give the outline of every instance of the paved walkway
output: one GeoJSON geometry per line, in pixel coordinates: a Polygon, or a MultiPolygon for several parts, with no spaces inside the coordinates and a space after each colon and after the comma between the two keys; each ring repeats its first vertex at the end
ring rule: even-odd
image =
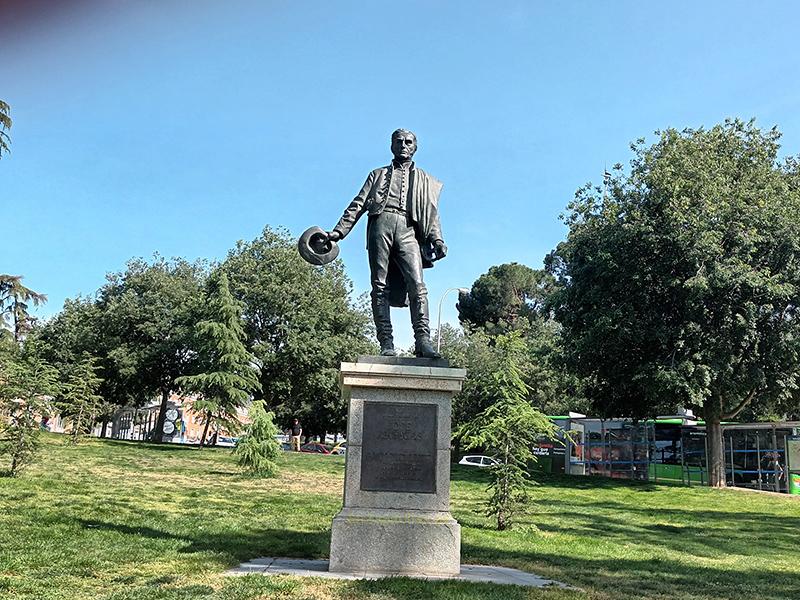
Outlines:
{"type": "MultiPolygon", "coordinates": [[[[329,561],[323,559],[257,558],[226,572],[226,575],[240,575],[258,573],[269,575],[284,574],[290,575],[339,579],[376,579],[395,576],[407,576],[396,573],[374,574],[358,573],[350,574],[328,572],[329,561]]],[[[475,582],[485,582],[533,587],[554,586],[568,588],[565,584],[542,578],[530,573],[505,567],[474,565],[461,565],[461,575],[450,577],[420,575],[411,577],[428,580],[453,580],[475,582]]]]}

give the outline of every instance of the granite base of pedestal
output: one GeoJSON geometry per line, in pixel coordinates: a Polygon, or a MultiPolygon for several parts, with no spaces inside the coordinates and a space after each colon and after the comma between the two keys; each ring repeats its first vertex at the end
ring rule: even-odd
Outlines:
{"type": "Polygon", "coordinates": [[[448,514],[405,511],[388,509],[373,510],[351,509],[344,508],[333,520],[332,527],[330,570],[336,572],[363,573],[386,573],[400,575],[448,576],[458,574],[460,569],[460,525],[448,514]]]}
{"type": "Polygon", "coordinates": [[[341,364],[342,389],[349,402],[347,452],[343,507],[332,523],[330,565],[331,572],[367,574],[374,573],[420,576],[454,576],[460,571],[460,527],[449,512],[451,397],[460,390],[466,371],[449,368],[446,362],[401,358],[360,357],[358,362],[341,364]]]}

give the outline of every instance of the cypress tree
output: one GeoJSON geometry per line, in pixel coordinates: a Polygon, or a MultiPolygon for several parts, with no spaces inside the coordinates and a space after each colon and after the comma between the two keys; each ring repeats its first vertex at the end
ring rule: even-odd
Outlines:
{"type": "Polygon", "coordinates": [[[245,337],[241,320],[241,306],[230,293],[227,276],[221,271],[215,271],[209,278],[206,292],[205,319],[198,323],[194,332],[197,370],[196,374],[180,377],[175,381],[185,392],[196,393],[199,397],[194,403],[194,410],[202,414],[205,424],[201,442],[201,448],[205,442],[212,420],[233,434],[239,427],[237,411],[248,403],[252,393],[260,388],[254,357],[247,350],[244,344],[245,337]]]}

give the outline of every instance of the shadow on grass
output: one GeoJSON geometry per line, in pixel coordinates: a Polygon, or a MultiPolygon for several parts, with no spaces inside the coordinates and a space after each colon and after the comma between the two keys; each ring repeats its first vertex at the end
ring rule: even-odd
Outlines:
{"type": "Polygon", "coordinates": [[[489,484],[491,479],[488,469],[455,464],[451,464],[451,472],[450,476],[451,482],[455,482],[481,485],[485,486],[489,484]]]}
{"type": "MultiPolygon", "coordinates": [[[[484,584],[453,581],[438,581],[434,582],[401,577],[394,577],[375,580],[358,580],[350,582],[346,585],[346,590],[358,594],[358,598],[368,594],[370,598],[374,595],[381,598],[416,598],[428,600],[525,600],[531,597],[529,588],[517,586],[484,584]]],[[[574,591],[568,591],[556,588],[549,588],[545,594],[535,596],[557,599],[585,598],[584,594],[574,591]]]]}
{"type": "MultiPolygon", "coordinates": [[[[800,547],[800,510],[797,516],[737,510],[738,506],[727,501],[716,505],[710,500],[708,506],[659,506],[650,500],[652,492],[664,492],[664,484],[594,477],[581,477],[534,473],[533,478],[542,488],[581,490],[581,494],[546,499],[547,511],[538,515],[535,505],[518,517],[520,525],[533,525],[541,532],[566,536],[549,553],[541,551],[541,545],[526,542],[523,535],[505,545],[490,537],[480,544],[462,544],[465,562],[498,563],[528,570],[582,587],[599,589],[613,597],[645,598],[650,597],[736,599],[742,598],[777,599],[800,598],[800,579],[796,570],[786,568],[787,561],[800,547]],[[560,551],[560,545],[577,543],[581,548],[595,540],[598,545],[607,544],[614,548],[629,546],[643,549],[636,559],[605,559],[596,551],[582,552],[574,548],[560,551]],[[594,491],[619,491],[627,495],[644,493],[649,500],[617,502],[596,498],[594,491]],[[713,567],[701,561],[708,558],[731,564],[713,567]],[[761,558],[775,556],[778,562],[773,569],[761,558]]],[[[479,469],[453,466],[453,480],[463,483],[489,485],[489,473],[479,469]]],[[[469,529],[491,530],[490,524],[469,523],[469,529]]]]}
{"type": "MultiPolygon", "coordinates": [[[[532,486],[546,486],[550,488],[558,488],[584,490],[601,489],[605,490],[622,489],[631,489],[644,492],[655,492],[665,485],[676,485],[626,479],[615,479],[599,476],[575,476],[545,473],[535,471],[531,471],[530,474],[532,486]]],[[[489,470],[485,469],[460,465],[451,465],[451,481],[488,485],[491,478],[489,470]]],[[[677,483],[679,487],[684,487],[677,483]]]]}
{"type": "Polygon", "coordinates": [[[654,548],[663,547],[676,552],[704,557],[723,557],[728,555],[751,556],[781,552],[791,553],[800,548],[800,517],[784,516],[765,513],[716,510],[681,509],[657,507],[643,508],[612,502],[589,502],[576,507],[575,503],[550,500],[547,505],[564,508],[557,513],[564,522],[559,525],[549,524],[550,517],[542,518],[533,513],[529,518],[541,530],[622,543],[634,543],[654,548]],[[655,519],[670,523],[653,523],[655,519]]]}
{"type": "Polygon", "coordinates": [[[96,531],[109,531],[125,535],[161,540],[175,540],[185,544],[179,549],[179,553],[202,553],[209,552],[219,555],[232,566],[251,559],[264,556],[271,556],[305,558],[323,558],[329,555],[330,530],[308,532],[285,529],[259,529],[233,533],[224,533],[207,531],[180,535],[172,532],[145,526],[133,526],[98,520],[79,519],[78,523],[85,529],[96,531]]]}
{"type": "Polygon", "coordinates": [[[662,485],[647,481],[640,481],[629,479],[617,479],[596,475],[583,476],[542,473],[533,471],[531,475],[533,480],[538,484],[552,488],[561,488],[587,490],[592,489],[630,489],[643,492],[658,492],[662,485]]]}
{"type": "Polygon", "coordinates": [[[662,559],[600,559],[576,557],[538,552],[523,552],[495,548],[488,552],[484,547],[466,544],[461,549],[472,560],[499,562],[512,566],[536,570],[545,576],[579,586],[605,592],[615,598],[711,598],[721,600],[740,600],[744,598],[763,600],[786,600],[796,598],[799,584],[797,574],[784,571],[754,568],[746,570],[705,567],[688,562],[662,559]]]}
{"type": "MultiPolygon", "coordinates": [[[[598,476],[574,476],[554,474],[531,471],[530,476],[533,484],[546,486],[552,488],[585,489],[615,489],[626,488],[649,492],[659,490],[661,483],[657,485],[652,482],[640,481],[625,479],[615,479],[598,476]]],[[[451,468],[451,481],[489,485],[491,477],[489,469],[472,467],[454,464],[451,468]]]]}
{"type": "MultiPolygon", "coordinates": [[[[147,441],[123,440],[104,438],[98,438],[98,440],[111,447],[128,448],[132,447],[150,450],[176,452],[200,452],[201,448],[196,445],[172,443],[166,442],[162,443],[158,443],[147,441]]],[[[205,447],[201,450],[208,450],[231,449],[223,447],[205,447]]]]}

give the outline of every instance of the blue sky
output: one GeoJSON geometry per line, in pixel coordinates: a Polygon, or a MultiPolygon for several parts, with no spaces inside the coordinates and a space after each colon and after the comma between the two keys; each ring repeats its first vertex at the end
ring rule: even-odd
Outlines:
{"type": "MultiPolygon", "coordinates": [[[[601,181],[604,167],[630,159],[629,143],[660,128],[709,126],[728,117],[756,118],[760,126],[781,128],[785,153],[800,154],[800,53],[796,42],[800,6],[792,2],[468,2],[279,2],[236,0],[0,0],[0,97],[13,107],[12,152],[0,160],[0,204],[3,232],[0,272],[24,275],[26,284],[51,298],[40,316],[54,314],[66,298],[93,292],[131,257],[161,255],[221,259],[238,239],[254,239],[265,224],[287,227],[295,236],[311,225],[331,228],[370,170],[389,161],[389,133],[399,126],[418,132],[417,164],[444,182],[440,213],[450,255],[426,274],[433,312],[445,288],[469,285],[492,265],[513,261],[536,267],[566,233],[558,217],[581,184],[601,181]]],[[[369,290],[363,223],[342,244],[342,256],[358,293],[369,290]]],[[[400,344],[412,342],[407,313],[393,314],[400,344]]],[[[444,321],[457,322],[453,294],[444,311],[444,321]]]]}

